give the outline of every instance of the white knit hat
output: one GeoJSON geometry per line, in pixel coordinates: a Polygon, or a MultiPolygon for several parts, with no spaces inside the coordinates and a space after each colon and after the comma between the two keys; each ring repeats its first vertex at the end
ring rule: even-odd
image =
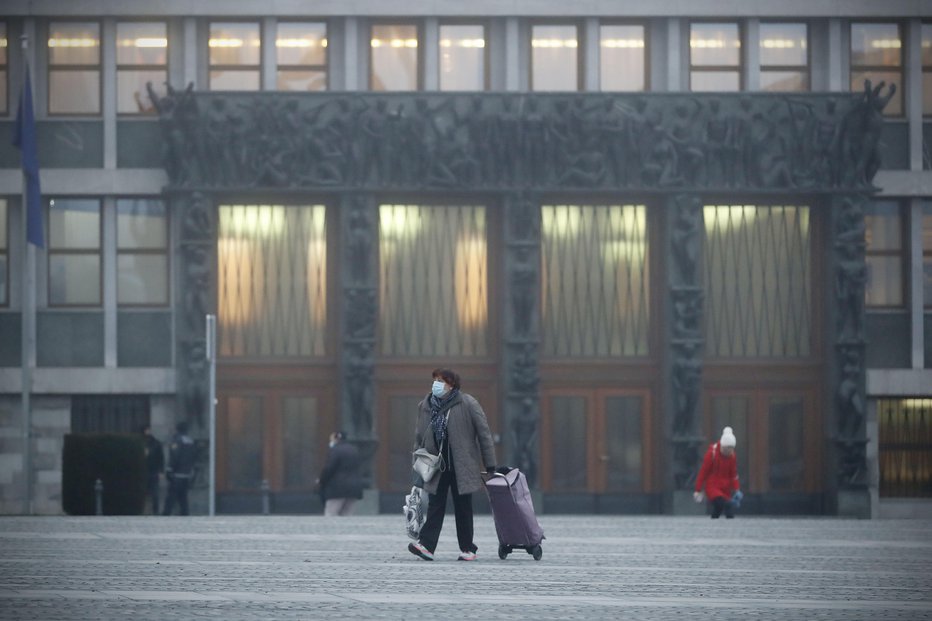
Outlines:
{"type": "Polygon", "coordinates": [[[721,447],[732,447],[732,448],[736,446],[736,438],[731,427],[724,427],[720,442],[721,447]]]}

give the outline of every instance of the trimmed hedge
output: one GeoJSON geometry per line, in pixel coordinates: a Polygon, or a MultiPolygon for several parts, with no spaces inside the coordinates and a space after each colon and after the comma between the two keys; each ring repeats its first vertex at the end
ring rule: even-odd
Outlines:
{"type": "Polygon", "coordinates": [[[144,511],[146,492],[146,471],[143,436],[139,434],[66,434],[64,438],[62,473],[62,508],[69,515],[92,515],[96,514],[94,482],[99,478],[103,485],[103,497],[102,510],[104,515],[140,515],[144,511]]]}

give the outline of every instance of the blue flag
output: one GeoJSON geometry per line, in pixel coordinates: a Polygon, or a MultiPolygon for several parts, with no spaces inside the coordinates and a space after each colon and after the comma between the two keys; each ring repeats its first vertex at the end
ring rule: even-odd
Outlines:
{"type": "Polygon", "coordinates": [[[26,66],[24,83],[20,98],[13,141],[13,145],[21,150],[22,169],[25,176],[27,232],[27,241],[40,248],[44,248],[44,230],[43,223],[35,122],[33,108],[31,83],[28,66],[26,66]]]}

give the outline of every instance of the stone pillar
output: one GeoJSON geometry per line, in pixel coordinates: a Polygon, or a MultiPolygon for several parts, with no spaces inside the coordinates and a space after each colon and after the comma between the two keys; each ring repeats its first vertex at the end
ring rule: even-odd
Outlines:
{"type": "Polygon", "coordinates": [[[507,197],[505,204],[505,288],[503,369],[504,373],[503,434],[505,441],[499,458],[505,464],[516,466],[524,472],[532,489],[538,486],[540,452],[539,343],[540,257],[540,207],[538,197],[529,193],[516,193],[507,197]]]}
{"type": "Polygon", "coordinates": [[[208,424],[208,368],[206,358],[206,314],[216,309],[216,211],[208,196],[200,192],[180,193],[171,197],[171,211],[177,225],[175,296],[175,322],[177,389],[176,421],[187,420],[197,436],[206,437],[208,424]]]}
{"type": "Polygon", "coordinates": [[[701,449],[704,443],[701,428],[702,322],[704,297],[700,267],[703,219],[702,202],[697,195],[679,194],[668,198],[665,225],[668,269],[667,316],[667,363],[665,367],[669,377],[666,407],[669,422],[671,470],[668,480],[672,479],[672,500],[670,508],[674,514],[700,513],[703,508],[693,502],[692,491],[702,456],[701,449]]]}
{"type": "Polygon", "coordinates": [[[364,475],[371,484],[372,478],[372,459],[377,443],[374,426],[374,380],[375,328],[377,321],[378,206],[373,195],[351,192],[342,195],[340,206],[343,265],[341,287],[342,346],[341,351],[341,424],[348,434],[351,441],[359,447],[364,459],[364,475]]]}
{"type": "Polygon", "coordinates": [[[867,272],[865,257],[865,233],[864,212],[867,199],[864,195],[839,195],[832,198],[832,256],[829,283],[834,295],[834,331],[829,326],[829,334],[833,334],[834,359],[829,362],[832,390],[831,406],[826,410],[834,415],[830,423],[829,436],[836,466],[836,512],[840,515],[869,518],[871,513],[868,484],[866,420],[865,291],[867,272]]]}

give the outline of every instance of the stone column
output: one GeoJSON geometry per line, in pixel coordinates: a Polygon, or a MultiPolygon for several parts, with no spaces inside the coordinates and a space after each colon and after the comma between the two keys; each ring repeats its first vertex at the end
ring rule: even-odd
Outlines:
{"type": "Polygon", "coordinates": [[[540,452],[539,343],[540,257],[540,206],[538,196],[528,193],[514,193],[505,199],[505,287],[503,372],[505,378],[503,429],[505,441],[499,455],[504,464],[517,466],[523,471],[532,489],[538,486],[540,452]]]}
{"type": "Polygon", "coordinates": [[[665,236],[667,249],[668,281],[667,308],[667,371],[669,379],[666,406],[669,421],[671,469],[672,487],[672,510],[674,514],[701,512],[701,506],[694,503],[691,496],[702,455],[701,450],[704,440],[701,431],[702,324],[704,295],[700,267],[703,219],[702,202],[697,195],[681,194],[672,196],[667,201],[665,236]]]}
{"type": "Polygon", "coordinates": [[[364,475],[371,481],[371,461],[377,442],[374,430],[374,377],[375,329],[377,318],[378,207],[373,195],[349,191],[341,197],[340,207],[343,266],[341,285],[341,315],[343,319],[341,338],[341,425],[347,432],[351,441],[358,445],[364,457],[364,475]]]}
{"type": "Polygon", "coordinates": [[[829,335],[833,334],[834,360],[830,361],[829,375],[833,389],[831,406],[826,410],[835,414],[829,428],[835,457],[837,494],[836,507],[837,514],[858,517],[870,517],[870,499],[868,487],[866,419],[865,308],[865,289],[867,274],[865,258],[865,231],[864,212],[867,199],[864,195],[839,195],[832,198],[832,258],[828,283],[834,296],[834,332],[829,327],[829,335]]]}
{"type": "Polygon", "coordinates": [[[195,191],[170,195],[171,213],[176,223],[177,239],[175,250],[175,325],[177,384],[176,422],[186,420],[201,431],[197,435],[206,436],[208,424],[208,367],[206,359],[206,314],[216,309],[216,210],[207,194],[195,191]]]}

